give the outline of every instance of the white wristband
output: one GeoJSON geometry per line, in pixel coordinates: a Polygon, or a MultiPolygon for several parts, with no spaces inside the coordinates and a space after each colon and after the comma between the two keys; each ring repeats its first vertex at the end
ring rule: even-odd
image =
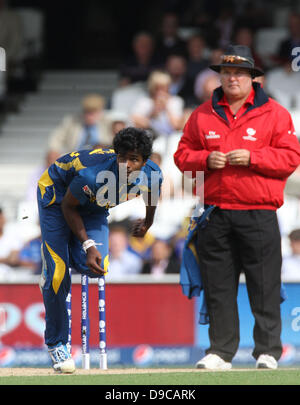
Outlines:
{"type": "Polygon", "coordinates": [[[95,241],[91,239],[87,239],[89,240],[84,241],[82,245],[82,247],[85,253],[87,253],[87,249],[91,247],[96,245],[95,241]]]}

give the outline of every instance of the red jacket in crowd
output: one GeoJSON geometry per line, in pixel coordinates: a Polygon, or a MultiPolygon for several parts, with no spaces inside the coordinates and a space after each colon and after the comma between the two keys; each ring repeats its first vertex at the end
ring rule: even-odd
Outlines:
{"type": "Polygon", "coordinates": [[[224,107],[224,94],[221,86],[214,91],[211,99],[198,107],[191,115],[185,126],[183,134],[174,157],[175,163],[182,172],[189,171],[195,176],[197,171],[204,171],[204,204],[216,205],[223,209],[268,209],[275,210],[283,204],[283,193],[287,177],[300,165],[300,145],[289,112],[274,100],[268,97],[258,83],[253,83],[254,94],[252,102],[248,103],[246,110],[237,120],[228,121],[224,107]],[[249,167],[227,165],[222,169],[208,170],[207,159],[211,151],[220,151],[226,153],[236,149],[246,149],[250,151],[250,163],[249,167]]]}

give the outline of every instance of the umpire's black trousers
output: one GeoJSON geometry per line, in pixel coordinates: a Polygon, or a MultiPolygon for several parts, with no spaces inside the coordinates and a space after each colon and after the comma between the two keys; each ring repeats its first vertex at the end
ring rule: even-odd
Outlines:
{"type": "Polygon", "coordinates": [[[208,224],[205,228],[198,231],[198,249],[201,274],[210,322],[209,327],[210,348],[205,352],[217,354],[226,361],[231,362],[238,348],[239,342],[239,320],[237,304],[237,292],[240,272],[244,271],[251,309],[255,319],[253,335],[255,345],[253,355],[255,359],[261,354],[270,354],[278,360],[283,352],[280,338],[281,330],[280,299],[281,275],[281,241],[276,212],[271,210],[224,210],[217,207],[212,212],[208,224]]]}

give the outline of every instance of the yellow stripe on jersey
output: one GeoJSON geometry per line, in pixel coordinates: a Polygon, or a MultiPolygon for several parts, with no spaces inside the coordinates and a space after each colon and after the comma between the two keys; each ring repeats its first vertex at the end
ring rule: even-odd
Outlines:
{"type": "Polygon", "coordinates": [[[46,187],[51,186],[54,184],[53,181],[49,175],[48,170],[49,169],[46,169],[39,180],[38,183],[38,184],[41,194],[42,199],[46,191],[46,187]]]}
{"type": "Polygon", "coordinates": [[[199,262],[198,256],[195,246],[193,242],[190,242],[188,245],[189,248],[192,252],[197,262],[199,262]]]}
{"type": "Polygon", "coordinates": [[[56,199],[56,196],[55,189],[53,189],[53,197],[51,201],[50,201],[48,205],[47,203],[47,207],[48,207],[54,203],[56,199]]]}
{"type": "Polygon", "coordinates": [[[56,161],[55,164],[57,166],[62,169],[66,171],[72,169],[70,168],[75,168],[76,171],[78,171],[87,167],[83,166],[79,158],[77,156],[75,159],[67,163],[64,163],[56,161]]]}
{"type": "Polygon", "coordinates": [[[66,265],[62,259],[58,254],[53,251],[46,241],[45,242],[46,246],[55,264],[55,268],[52,282],[52,286],[55,293],[56,295],[64,277],[66,269],[66,265]]]}
{"type": "Polygon", "coordinates": [[[114,149],[111,149],[105,150],[101,148],[99,148],[97,149],[92,150],[89,154],[91,155],[94,154],[111,154],[115,153],[114,149]]]}
{"type": "Polygon", "coordinates": [[[105,276],[108,272],[109,262],[109,255],[106,255],[105,259],[104,257],[103,266],[104,266],[103,269],[105,270],[105,274],[104,274],[105,276]]]}

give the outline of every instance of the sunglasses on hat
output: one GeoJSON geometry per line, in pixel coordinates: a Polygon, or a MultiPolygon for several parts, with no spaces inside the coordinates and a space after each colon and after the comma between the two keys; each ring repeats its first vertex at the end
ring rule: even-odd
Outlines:
{"type": "Polygon", "coordinates": [[[252,66],[254,66],[254,63],[250,60],[247,58],[241,56],[235,55],[223,55],[222,58],[222,62],[225,63],[240,64],[244,62],[246,62],[250,64],[252,66]]]}

